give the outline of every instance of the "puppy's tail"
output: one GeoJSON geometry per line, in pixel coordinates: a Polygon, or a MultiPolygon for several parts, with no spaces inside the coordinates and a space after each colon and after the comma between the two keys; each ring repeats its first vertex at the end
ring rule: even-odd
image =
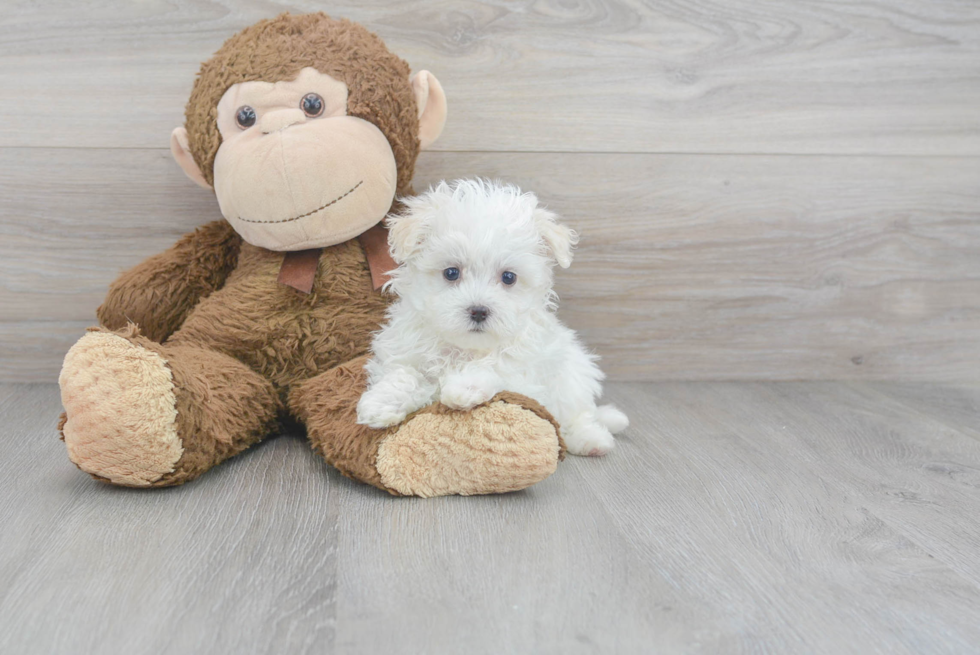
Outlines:
{"type": "Polygon", "coordinates": [[[615,434],[620,432],[627,428],[629,424],[629,419],[624,413],[611,404],[598,406],[596,410],[596,415],[598,422],[605,426],[611,433],[615,434]]]}

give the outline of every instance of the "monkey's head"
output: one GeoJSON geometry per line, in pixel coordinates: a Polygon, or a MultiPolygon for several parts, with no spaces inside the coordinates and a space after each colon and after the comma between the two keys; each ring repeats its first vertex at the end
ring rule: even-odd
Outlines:
{"type": "Polygon", "coordinates": [[[388,51],[381,39],[360,25],[319,14],[293,16],[287,14],[252,25],[229,39],[201,68],[186,108],[186,123],[171,134],[171,152],[190,179],[215,191],[223,215],[246,242],[268,249],[286,251],[333,245],[357,236],[383,219],[397,195],[409,194],[417,154],[440,135],[446,116],[446,99],[438,80],[425,70],[410,77],[409,65],[388,51]]]}

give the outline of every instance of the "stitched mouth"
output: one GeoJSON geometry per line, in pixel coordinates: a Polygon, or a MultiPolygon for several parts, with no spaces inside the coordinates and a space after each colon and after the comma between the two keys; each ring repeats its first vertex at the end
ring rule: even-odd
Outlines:
{"type": "Polygon", "coordinates": [[[269,224],[292,222],[312,215],[335,204],[352,193],[363,184],[363,180],[361,180],[345,193],[318,208],[301,215],[291,218],[276,220],[251,220],[240,217],[237,220],[250,223],[269,224]]]}

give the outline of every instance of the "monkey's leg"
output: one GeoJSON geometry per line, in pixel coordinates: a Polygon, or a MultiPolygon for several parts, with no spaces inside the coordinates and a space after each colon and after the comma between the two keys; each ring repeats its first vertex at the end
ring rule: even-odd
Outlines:
{"type": "Polygon", "coordinates": [[[531,399],[507,392],[496,395],[490,402],[468,411],[454,411],[439,405],[431,405],[411,415],[399,425],[380,431],[356,424],[356,404],[366,385],[363,357],[334,368],[296,386],[289,394],[289,410],[305,423],[312,445],[333,466],[345,475],[398,495],[434,496],[455,494],[468,495],[499,493],[526,488],[550,476],[564,455],[564,447],[556,423],[547,411],[531,399]]]}
{"type": "Polygon", "coordinates": [[[273,429],[282,402],[269,382],[234,358],[199,346],[159,344],[141,336],[133,325],[120,331],[95,330],[85,335],[67,353],[59,381],[65,410],[59,426],[70,458],[79,468],[97,478],[118,485],[136,487],[173,486],[195,478],[218,463],[257,442],[273,429]]]}

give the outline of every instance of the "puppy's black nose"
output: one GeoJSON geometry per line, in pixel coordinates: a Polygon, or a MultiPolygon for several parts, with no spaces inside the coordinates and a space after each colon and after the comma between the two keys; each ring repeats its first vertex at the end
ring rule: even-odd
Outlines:
{"type": "Polygon", "coordinates": [[[468,309],[471,320],[477,323],[482,323],[487,319],[490,313],[489,307],[481,306],[472,306],[468,309]]]}

